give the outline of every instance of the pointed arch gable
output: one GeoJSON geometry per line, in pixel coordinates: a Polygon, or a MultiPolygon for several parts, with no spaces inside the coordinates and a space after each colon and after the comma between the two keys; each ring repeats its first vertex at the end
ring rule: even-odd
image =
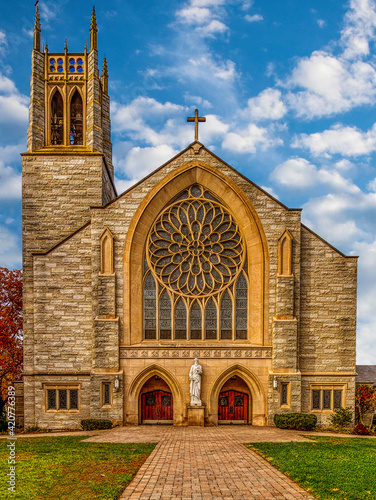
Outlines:
{"type": "Polygon", "coordinates": [[[209,411],[209,418],[213,423],[217,419],[218,409],[218,398],[223,385],[232,377],[236,375],[242,379],[248,387],[250,391],[252,399],[252,415],[253,423],[257,425],[265,425],[267,414],[267,399],[265,391],[261,382],[253,372],[241,364],[234,364],[221,373],[214,382],[210,391],[208,413],[209,411]]]}
{"type": "Polygon", "coordinates": [[[191,185],[197,183],[202,185],[208,189],[224,203],[237,221],[247,246],[249,277],[252,285],[250,307],[250,316],[252,320],[249,327],[249,342],[262,345],[267,337],[267,323],[268,300],[266,272],[269,264],[267,241],[259,218],[254,207],[241,189],[229,178],[208,164],[196,160],[186,164],[172,172],[151,190],[140,205],[130,225],[125,243],[124,260],[124,344],[130,344],[142,342],[142,266],[146,241],[149,230],[156,217],[169,201],[191,185]]]}
{"type": "Polygon", "coordinates": [[[100,275],[112,275],[114,272],[114,247],[113,242],[114,238],[110,230],[106,227],[102,233],[100,237],[101,262],[100,275]]]}
{"type": "Polygon", "coordinates": [[[128,397],[125,399],[129,408],[137,409],[138,416],[137,423],[141,423],[140,395],[143,386],[151,377],[158,376],[169,386],[173,396],[174,406],[174,423],[181,423],[183,408],[181,388],[174,375],[162,366],[157,364],[152,364],[139,372],[134,378],[129,387],[128,393],[128,397]]]}

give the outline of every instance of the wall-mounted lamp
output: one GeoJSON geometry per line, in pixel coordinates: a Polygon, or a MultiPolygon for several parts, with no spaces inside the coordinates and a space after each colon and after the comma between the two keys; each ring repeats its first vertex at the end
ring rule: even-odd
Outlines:
{"type": "Polygon", "coordinates": [[[116,390],[119,389],[119,379],[117,374],[115,377],[114,384],[114,386],[116,390]]]}
{"type": "Polygon", "coordinates": [[[273,388],[276,389],[277,389],[278,385],[277,377],[275,376],[274,375],[273,384],[273,388]]]}

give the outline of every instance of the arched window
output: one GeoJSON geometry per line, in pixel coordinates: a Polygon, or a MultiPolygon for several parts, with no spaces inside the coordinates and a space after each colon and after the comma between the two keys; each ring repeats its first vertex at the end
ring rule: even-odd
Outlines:
{"type": "Polygon", "coordinates": [[[186,340],[187,336],[187,312],[186,305],[181,297],[175,305],[175,340],[186,340]]]}
{"type": "Polygon", "coordinates": [[[190,315],[190,338],[193,340],[201,340],[202,338],[202,316],[201,309],[197,301],[195,301],[192,306],[191,308],[190,315]]]}
{"type": "Polygon", "coordinates": [[[82,99],[80,93],[76,90],[71,100],[70,113],[70,145],[83,145],[83,106],[82,99]]]}
{"type": "Polygon", "coordinates": [[[165,340],[171,340],[171,300],[168,293],[165,289],[161,295],[159,301],[159,327],[160,339],[165,340]]]}
{"type": "Polygon", "coordinates": [[[64,121],[63,100],[60,92],[56,89],[51,102],[51,118],[50,131],[51,145],[60,145],[64,144],[64,121]]]}
{"type": "Polygon", "coordinates": [[[215,303],[212,297],[208,302],[206,306],[205,315],[205,340],[217,340],[217,308],[215,303]]]}
{"type": "Polygon", "coordinates": [[[227,290],[222,296],[220,312],[220,338],[223,340],[232,340],[232,333],[233,327],[232,323],[233,313],[233,307],[232,298],[227,290]]]}
{"type": "Polygon", "coordinates": [[[248,307],[248,285],[247,280],[243,272],[239,277],[236,283],[235,292],[235,302],[236,306],[235,313],[236,311],[235,338],[236,340],[240,340],[247,339],[248,307]]]}
{"type": "Polygon", "coordinates": [[[156,306],[157,302],[156,295],[156,284],[153,275],[149,272],[145,278],[144,283],[144,317],[145,339],[148,340],[154,340],[157,338],[156,331],[157,333],[156,322],[156,306]]]}

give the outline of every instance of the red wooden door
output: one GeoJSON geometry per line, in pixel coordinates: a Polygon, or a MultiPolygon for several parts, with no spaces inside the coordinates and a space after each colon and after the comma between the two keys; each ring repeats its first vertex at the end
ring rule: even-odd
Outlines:
{"type": "Polygon", "coordinates": [[[172,394],[169,392],[158,390],[149,392],[142,395],[142,421],[169,421],[173,422],[173,401],[172,394]]]}
{"type": "Polygon", "coordinates": [[[231,390],[220,393],[218,401],[218,421],[248,421],[248,396],[247,394],[231,390]]]}

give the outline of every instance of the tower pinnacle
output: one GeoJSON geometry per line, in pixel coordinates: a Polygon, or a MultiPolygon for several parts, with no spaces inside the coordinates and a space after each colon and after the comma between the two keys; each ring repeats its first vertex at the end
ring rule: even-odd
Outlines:
{"type": "Polygon", "coordinates": [[[98,32],[97,26],[95,10],[95,7],[93,7],[91,22],[90,31],[90,52],[97,49],[97,30],[98,32]]]}
{"type": "Polygon", "coordinates": [[[108,94],[108,76],[107,61],[105,57],[104,59],[103,64],[102,77],[101,75],[102,87],[103,93],[108,94]]]}
{"type": "Polygon", "coordinates": [[[39,7],[37,3],[36,5],[36,10],[34,28],[34,49],[40,51],[41,45],[41,28],[40,24],[39,7]]]}

